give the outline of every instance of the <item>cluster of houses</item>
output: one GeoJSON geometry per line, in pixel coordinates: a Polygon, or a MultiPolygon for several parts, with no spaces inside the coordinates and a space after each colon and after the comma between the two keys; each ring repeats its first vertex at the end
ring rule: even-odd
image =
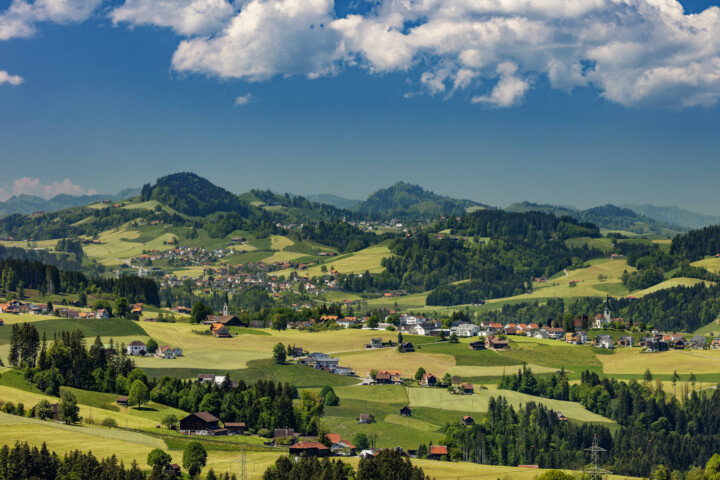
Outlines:
{"type": "Polygon", "coordinates": [[[4,303],[0,303],[0,313],[11,314],[20,314],[43,315],[53,314],[47,304],[31,303],[24,303],[17,300],[11,300],[4,303]]]}
{"type": "Polygon", "coordinates": [[[153,357],[164,359],[173,359],[184,356],[183,355],[182,349],[178,347],[173,347],[166,345],[159,346],[154,353],[155,354],[147,352],[147,346],[144,342],[136,340],[129,343],[126,347],[126,354],[132,356],[140,356],[153,357]]]}

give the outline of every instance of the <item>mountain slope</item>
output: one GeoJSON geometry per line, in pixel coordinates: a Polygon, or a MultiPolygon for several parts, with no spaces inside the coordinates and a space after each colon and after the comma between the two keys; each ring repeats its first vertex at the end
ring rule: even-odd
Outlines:
{"type": "Polygon", "coordinates": [[[66,194],[61,194],[47,200],[36,196],[24,194],[12,197],[4,202],[0,202],[0,215],[9,215],[17,213],[22,214],[28,214],[40,211],[48,213],[75,207],[86,205],[104,200],[117,201],[135,197],[140,193],[140,189],[134,188],[129,188],[115,194],[105,194],[74,196],[66,194]]]}
{"type": "Polygon", "coordinates": [[[554,214],[560,216],[568,216],[583,222],[590,222],[603,229],[627,231],[638,234],[654,234],[668,237],[687,230],[680,226],[667,223],[639,214],[627,208],[622,208],[609,204],[584,210],[580,210],[570,207],[530,203],[532,202],[522,202],[510,205],[506,210],[512,212],[521,212],[536,211],[554,214]]]}
{"type": "Polygon", "coordinates": [[[702,228],[709,225],[720,224],[720,217],[693,212],[674,206],[657,206],[645,204],[647,205],[625,205],[624,207],[632,210],[638,213],[659,221],[673,224],[692,229],[697,228],[702,228]]]}
{"type": "Polygon", "coordinates": [[[376,218],[421,219],[435,217],[446,214],[451,215],[461,215],[474,208],[491,208],[485,205],[467,199],[459,199],[438,195],[419,186],[402,182],[398,182],[390,187],[378,190],[356,206],[354,210],[369,218],[376,218]]]}

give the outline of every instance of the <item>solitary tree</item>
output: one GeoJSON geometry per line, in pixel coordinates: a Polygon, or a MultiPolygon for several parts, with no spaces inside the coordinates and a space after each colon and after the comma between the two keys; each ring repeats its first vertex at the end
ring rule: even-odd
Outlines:
{"type": "Polygon", "coordinates": [[[644,374],[644,380],[648,382],[652,381],[653,378],[652,373],[651,373],[649,368],[647,368],[644,374]]]}
{"type": "Polygon", "coordinates": [[[156,352],[158,348],[158,343],[153,338],[149,339],[146,345],[146,349],[147,353],[151,353],[152,354],[156,352]]]}
{"type": "Polygon", "coordinates": [[[281,343],[277,343],[273,350],[273,358],[276,364],[284,364],[286,360],[287,356],[284,345],[281,343]]]}
{"type": "Polygon", "coordinates": [[[147,460],[147,464],[155,469],[165,470],[170,464],[172,460],[171,456],[160,448],[154,448],[148,455],[147,460]]]}
{"type": "Polygon", "coordinates": [[[207,453],[203,445],[197,441],[193,441],[188,444],[183,453],[183,466],[190,476],[194,477],[201,472],[202,468],[206,465],[207,459],[207,453]]]}
{"type": "Polygon", "coordinates": [[[58,413],[59,419],[68,424],[78,423],[81,419],[79,416],[79,409],[76,396],[70,390],[63,390],[61,393],[61,398],[58,407],[58,413]]]}
{"type": "Polygon", "coordinates": [[[127,299],[123,297],[118,297],[115,302],[115,316],[123,318],[127,318],[130,312],[129,303],[127,299]]]}
{"type": "Polygon", "coordinates": [[[369,439],[365,433],[356,433],[352,438],[352,442],[357,449],[361,450],[365,450],[369,448],[369,439]]]}
{"type": "Polygon", "coordinates": [[[54,412],[50,404],[47,400],[41,400],[36,407],[35,412],[38,418],[42,420],[49,418],[53,418],[54,412]]]}
{"type": "Polygon", "coordinates": [[[415,375],[415,380],[419,382],[422,378],[426,371],[423,367],[419,367],[415,375]]]}
{"type": "Polygon", "coordinates": [[[178,419],[175,415],[171,414],[168,414],[163,417],[161,421],[162,425],[163,425],[168,428],[170,428],[178,424],[178,419]]]}
{"type": "Polygon", "coordinates": [[[138,379],[133,382],[129,392],[128,401],[129,404],[136,404],[140,408],[149,401],[150,398],[148,389],[144,382],[138,379]]]}

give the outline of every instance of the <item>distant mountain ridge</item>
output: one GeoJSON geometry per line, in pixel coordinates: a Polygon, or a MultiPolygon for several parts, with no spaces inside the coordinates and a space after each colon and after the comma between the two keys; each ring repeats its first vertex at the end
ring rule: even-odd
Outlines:
{"type": "Polygon", "coordinates": [[[686,228],[693,229],[702,228],[706,226],[720,224],[720,217],[693,212],[674,206],[635,205],[624,205],[624,207],[632,210],[638,213],[660,221],[678,225],[686,228]]]}
{"type": "Polygon", "coordinates": [[[664,222],[636,212],[627,208],[622,208],[611,204],[595,207],[585,210],[579,210],[574,208],[543,204],[538,204],[527,201],[513,204],[506,208],[507,211],[516,212],[538,211],[546,213],[550,213],[560,216],[568,216],[583,222],[590,222],[601,228],[612,230],[620,230],[638,234],[653,234],[669,236],[686,231],[686,227],[664,222]]]}
{"type": "Polygon", "coordinates": [[[340,196],[332,194],[316,194],[314,195],[308,195],[304,197],[309,200],[316,203],[331,205],[337,208],[344,209],[351,209],[363,201],[350,199],[340,196]]]}
{"type": "Polygon", "coordinates": [[[134,197],[140,194],[140,188],[127,188],[115,194],[105,194],[74,196],[66,194],[60,194],[50,199],[46,199],[36,196],[23,194],[12,197],[4,202],[0,202],[0,215],[9,215],[17,213],[22,214],[30,214],[38,211],[49,213],[74,207],[83,206],[105,200],[116,201],[123,200],[134,197]]]}
{"type": "Polygon", "coordinates": [[[387,188],[381,189],[372,194],[365,200],[356,205],[353,210],[366,216],[375,218],[420,219],[437,217],[443,215],[461,215],[473,209],[482,208],[493,208],[487,205],[467,199],[456,199],[451,197],[438,195],[419,186],[403,182],[398,182],[387,188]]]}

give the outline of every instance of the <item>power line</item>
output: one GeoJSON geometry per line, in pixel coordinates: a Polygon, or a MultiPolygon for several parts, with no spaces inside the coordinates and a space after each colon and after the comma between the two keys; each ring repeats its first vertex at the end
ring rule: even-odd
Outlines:
{"type": "Polygon", "coordinates": [[[605,475],[611,475],[611,472],[600,467],[599,454],[608,451],[598,445],[597,435],[594,435],[592,446],[584,450],[591,453],[591,463],[584,470],[585,475],[591,480],[602,480],[605,475]]]}

